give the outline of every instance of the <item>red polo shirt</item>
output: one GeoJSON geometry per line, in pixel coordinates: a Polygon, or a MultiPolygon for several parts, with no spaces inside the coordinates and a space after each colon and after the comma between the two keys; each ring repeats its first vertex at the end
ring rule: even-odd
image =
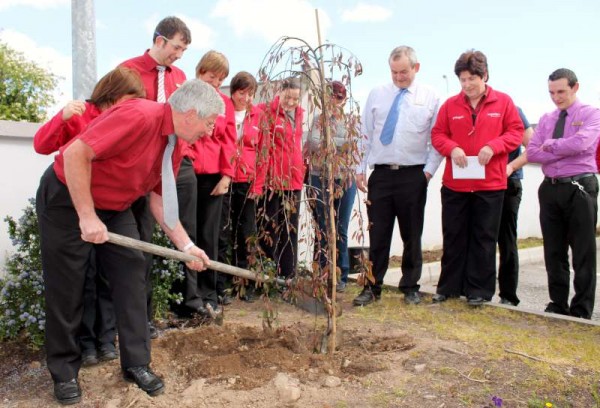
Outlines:
{"type": "MultiPolygon", "coordinates": [[[[171,105],[158,103],[144,99],[132,99],[116,105],[106,111],[88,126],[86,130],[73,140],[80,139],[94,150],[95,156],[92,162],[91,191],[96,209],[122,211],[130,207],[134,201],[152,191],[161,194],[161,172],[162,158],[167,142],[167,136],[174,133],[171,105]]],[[[66,184],[63,152],[72,142],[60,148],[60,153],[55,157],[54,169],[59,180],[66,184]]],[[[182,158],[181,144],[179,138],[173,157],[173,166],[176,175],[182,158]]]]}

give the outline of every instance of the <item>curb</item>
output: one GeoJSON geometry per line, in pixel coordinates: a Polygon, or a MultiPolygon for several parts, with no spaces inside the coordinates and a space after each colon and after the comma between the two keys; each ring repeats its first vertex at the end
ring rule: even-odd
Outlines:
{"type": "MultiPolygon", "coordinates": [[[[421,279],[419,283],[428,286],[437,284],[441,271],[441,261],[423,264],[421,279]]],[[[543,261],[543,247],[541,246],[519,250],[519,265],[527,265],[536,262],[543,261]]],[[[401,268],[389,268],[384,279],[384,285],[396,287],[401,275],[401,268]]],[[[499,261],[499,255],[497,255],[496,260],[497,264],[499,261]]],[[[600,242],[597,238],[597,244],[600,242]]]]}

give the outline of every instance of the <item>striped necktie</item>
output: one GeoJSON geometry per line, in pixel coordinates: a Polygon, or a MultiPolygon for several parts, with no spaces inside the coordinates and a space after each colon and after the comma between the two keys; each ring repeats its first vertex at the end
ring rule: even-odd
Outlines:
{"type": "Polygon", "coordinates": [[[158,72],[158,80],[157,93],[157,97],[156,101],[161,103],[165,103],[166,101],[166,96],[164,83],[165,81],[165,72],[166,68],[167,67],[158,65],[156,68],[158,72]]]}

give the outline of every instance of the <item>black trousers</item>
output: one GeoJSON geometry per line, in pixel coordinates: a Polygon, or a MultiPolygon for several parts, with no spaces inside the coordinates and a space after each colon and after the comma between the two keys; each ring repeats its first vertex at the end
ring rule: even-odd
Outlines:
{"type": "MultiPolygon", "coordinates": [[[[188,157],[184,157],[176,180],[179,212],[179,218],[183,227],[193,242],[196,242],[197,222],[196,212],[197,210],[197,182],[195,173],[192,162],[188,157]]],[[[172,305],[172,309],[178,313],[184,313],[187,299],[193,299],[197,292],[197,272],[188,269],[182,262],[182,266],[184,273],[184,280],[179,280],[174,282],[171,289],[172,293],[181,293],[183,297],[184,301],[181,305],[172,305]]]]}
{"type": "Polygon", "coordinates": [[[402,277],[399,283],[399,289],[404,293],[419,291],[418,283],[422,270],[422,254],[421,241],[427,192],[427,181],[423,171],[423,164],[395,170],[387,169],[375,169],[368,180],[368,202],[367,211],[370,225],[369,234],[370,243],[369,258],[373,264],[373,274],[376,282],[370,286],[374,293],[380,293],[383,282],[389,263],[389,257],[395,219],[398,221],[401,237],[404,245],[402,260],[402,277]]]}
{"type": "Polygon", "coordinates": [[[566,183],[552,184],[546,181],[542,182],[538,191],[540,206],[540,220],[544,242],[544,256],[548,278],[550,300],[566,314],[590,319],[594,309],[596,280],[596,246],[595,233],[597,221],[597,208],[598,182],[595,175],[577,181],[576,184],[566,183]],[[570,272],[568,253],[569,246],[571,248],[574,274],[574,286],[575,294],[569,306],[570,272]]]}
{"type": "MultiPolygon", "coordinates": [[[[145,242],[152,242],[152,238],[154,229],[155,221],[151,213],[149,202],[149,195],[141,197],[132,204],[131,209],[137,224],[139,239],[145,242]]],[[[145,260],[146,293],[147,305],[147,321],[152,321],[154,316],[152,301],[152,283],[151,276],[153,264],[153,255],[148,253],[143,253],[145,260]]]]}
{"type": "Polygon", "coordinates": [[[517,305],[520,301],[517,295],[517,290],[519,274],[519,264],[517,238],[517,231],[518,213],[522,195],[522,187],[520,179],[507,179],[507,188],[504,195],[498,240],[499,253],[500,257],[498,272],[499,296],[517,305]]]}
{"type": "MultiPolygon", "coordinates": [[[[223,195],[215,196],[209,195],[221,178],[221,174],[196,174],[198,192],[197,207],[197,230],[196,235],[197,241],[197,245],[206,252],[207,256],[212,260],[217,260],[218,254],[218,242],[222,209],[223,195]]],[[[195,310],[199,307],[209,302],[215,309],[218,303],[217,294],[217,272],[213,270],[208,269],[197,274],[197,286],[195,291],[190,299],[186,299],[186,305],[195,310]]],[[[188,287],[191,294],[194,289],[188,287]]]]}
{"type": "Polygon", "coordinates": [[[496,272],[496,244],[498,236],[504,194],[504,190],[492,191],[457,192],[442,186],[441,193],[442,207],[443,253],[441,263],[441,272],[436,293],[448,296],[457,296],[464,295],[472,297],[482,297],[487,300],[491,300],[495,292],[496,272]]]}
{"type": "Polygon", "coordinates": [[[262,216],[259,216],[259,228],[264,236],[261,240],[261,246],[264,251],[266,256],[271,259],[276,263],[278,271],[278,275],[284,278],[292,278],[296,273],[298,250],[299,209],[301,194],[301,190],[286,190],[284,191],[267,191],[266,196],[264,201],[260,203],[262,207],[260,211],[262,216]]]}
{"type": "MultiPolygon", "coordinates": [[[[219,239],[219,251],[218,258],[220,262],[231,264],[246,269],[248,266],[248,239],[256,235],[256,206],[254,200],[247,199],[250,187],[250,183],[232,183],[230,191],[224,195],[222,210],[221,227],[219,239]]],[[[225,274],[219,274],[219,286],[226,280],[220,278],[225,274]]]]}
{"type": "MultiPolygon", "coordinates": [[[[80,346],[78,342],[83,310],[83,297],[85,274],[89,267],[92,251],[95,250],[97,260],[108,279],[116,315],[121,364],[123,368],[145,365],[150,363],[150,340],[146,317],[145,272],[145,258],[140,251],[109,244],[95,245],[81,240],[78,216],[72,204],[68,189],[57,179],[51,165],[42,177],[38,191],[36,204],[40,231],[41,249],[45,288],[46,314],[45,344],[48,368],[54,380],[63,382],[77,377],[81,363],[80,346]]],[[[137,224],[132,212],[129,208],[124,211],[97,211],[98,216],[112,232],[139,239],[137,224]]]]}
{"type": "Polygon", "coordinates": [[[91,258],[87,272],[84,287],[83,308],[83,312],[80,338],[79,339],[82,352],[85,353],[86,351],[95,352],[98,347],[103,346],[114,350],[116,337],[116,321],[108,280],[100,265],[96,261],[95,251],[92,251],[91,258]]]}

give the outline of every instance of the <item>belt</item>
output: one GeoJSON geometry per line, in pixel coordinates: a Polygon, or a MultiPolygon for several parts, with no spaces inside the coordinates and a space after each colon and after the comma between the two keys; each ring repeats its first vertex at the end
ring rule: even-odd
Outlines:
{"type": "Polygon", "coordinates": [[[406,165],[386,164],[375,164],[373,169],[383,169],[394,170],[405,169],[410,168],[421,167],[425,166],[423,164],[415,165],[406,165]]]}
{"type": "Polygon", "coordinates": [[[545,177],[543,181],[553,184],[568,183],[586,178],[591,177],[595,175],[594,173],[584,173],[582,174],[581,174],[569,177],[559,177],[555,178],[549,177],[545,177]]]}

